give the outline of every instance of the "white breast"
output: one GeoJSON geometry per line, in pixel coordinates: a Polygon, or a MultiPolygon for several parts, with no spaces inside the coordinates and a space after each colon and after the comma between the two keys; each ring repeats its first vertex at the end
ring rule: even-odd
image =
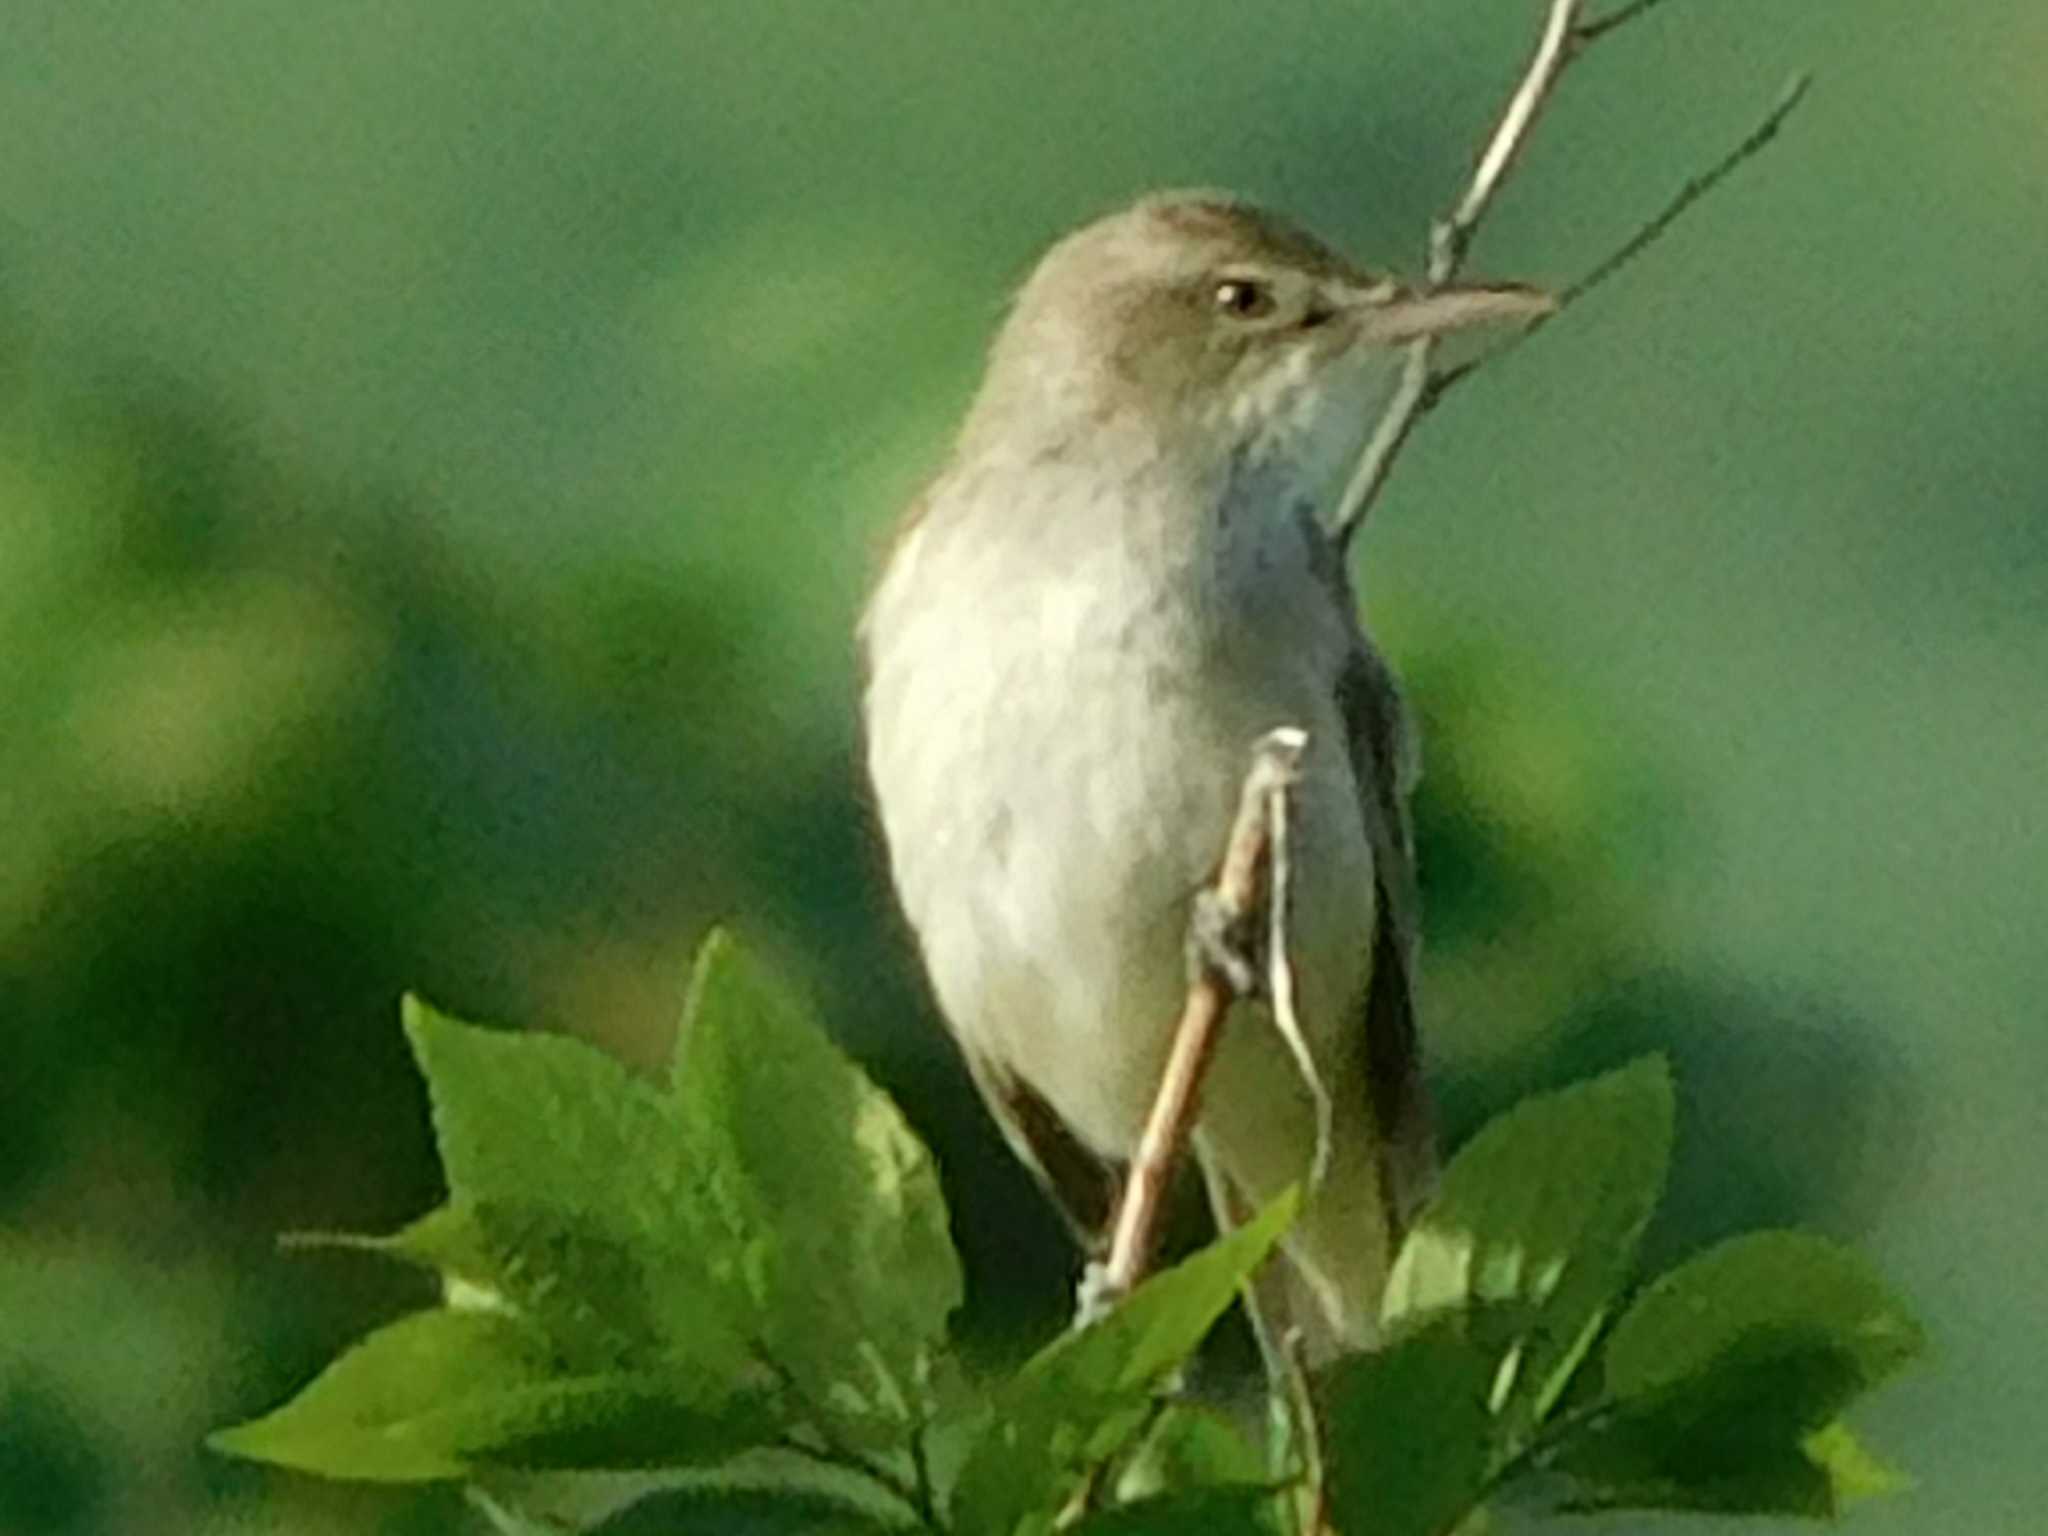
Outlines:
{"type": "Polygon", "coordinates": [[[866,700],[868,756],[900,897],[918,934],[941,1007],[965,1041],[1028,1079],[1083,1136],[1107,1154],[1128,1151],[1151,1097],[1184,987],[1183,937],[1191,898],[1219,856],[1253,739],[1278,724],[1307,728],[1312,742],[1298,809],[1297,961],[1307,1028],[1334,1032],[1364,983],[1373,910],[1370,863],[1334,697],[1347,624],[1310,577],[1300,529],[1279,517],[1248,517],[1199,530],[1163,490],[1152,503],[1127,485],[1110,505],[1054,493],[1051,511],[1011,506],[990,517],[966,478],[936,491],[933,507],[896,553],[865,619],[870,679],[866,700]]]}

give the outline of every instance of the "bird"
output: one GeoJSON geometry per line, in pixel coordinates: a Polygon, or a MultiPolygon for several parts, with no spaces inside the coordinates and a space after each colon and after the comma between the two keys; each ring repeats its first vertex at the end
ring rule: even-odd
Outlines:
{"type": "Polygon", "coordinates": [[[1254,1326],[1270,1360],[1285,1347],[1315,1365],[1378,1342],[1381,1295],[1403,1229],[1434,1184],[1438,1154],[1417,1026],[1418,898],[1410,802],[1419,769],[1415,733],[1391,667],[1367,636],[1331,512],[1415,341],[1546,313],[1552,302],[1522,285],[1418,287],[1356,264],[1298,224],[1228,192],[1157,192],[1083,226],[1052,245],[1014,296],[950,454],[896,530],[860,621],[864,755],[894,887],[942,1014],[994,1121],[1088,1252],[1098,1255],[1168,1052],[1187,978],[1190,914],[1222,851],[1254,740],[1280,726],[1308,733],[1292,810],[1289,951],[1301,1028],[1330,1106],[1325,1146],[1311,1089],[1258,996],[1234,1006],[1206,1080],[1191,1143],[1218,1225],[1228,1228],[1321,1170],[1254,1294],[1254,1326]]]}

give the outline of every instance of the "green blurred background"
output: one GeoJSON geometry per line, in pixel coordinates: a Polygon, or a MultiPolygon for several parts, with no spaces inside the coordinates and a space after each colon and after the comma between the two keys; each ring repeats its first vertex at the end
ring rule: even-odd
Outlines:
{"type": "MultiPolygon", "coordinates": [[[[468,1520],[452,1497],[340,1489],[208,1459],[199,1435],[280,1398],[350,1334],[420,1298],[366,1259],[277,1255],[278,1229],[395,1226],[438,1187],[394,1005],[407,985],[466,1015],[583,1032],[641,1061],[663,1049],[693,938],[721,914],[788,960],[942,1153],[975,1297],[967,1329],[995,1346],[1057,1317],[1071,1260],[973,1112],[919,990],[858,793],[850,630],[879,533],[942,451],[1005,291],[1062,228],[1151,185],[1223,183],[1285,206],[1369,258],[1408,266],[1534,33],[1538,0],[1409,5],[1201,0],[648,3],[9,0],[0,63],[0,1532],[436,1531],[468,1520]]],[[[2048,9],[2037,0],[1675,0],[1576,72],[1477,252],[1487,273],[1567,281],[1753,119],[1797,66],[1821,76],[1789,139],[1569,320],[1460,395],[1416,442],[1363,545],[1367,601],[1427,720],[1428,1026],[1454,1133],[1519,1093],[1662,1044],[1683,1074],[1682,1159],[1655,1258],[1754,1222],[1799,1220],[1864,1244],[1929,1319],[1934,1357],[1863,1420],[1919,1477],[1917,1492],[1857,1516],[1862,1532],[2038,1530],[2048,1378],[2041,1202],[2048,843],[2048,9]]]]}

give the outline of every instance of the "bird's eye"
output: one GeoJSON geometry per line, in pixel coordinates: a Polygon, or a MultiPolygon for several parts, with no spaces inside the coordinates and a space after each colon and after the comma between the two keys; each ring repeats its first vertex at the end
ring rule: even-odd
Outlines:
{"type": "Polygon", "coordinates": [[[1261,318],[1271,313],[1276,305],[1269,285],[1245,278],[1231,278],[1218,281],[1211,296],[1217,309],[1232,318],[1246,320],[1261,318]]]}

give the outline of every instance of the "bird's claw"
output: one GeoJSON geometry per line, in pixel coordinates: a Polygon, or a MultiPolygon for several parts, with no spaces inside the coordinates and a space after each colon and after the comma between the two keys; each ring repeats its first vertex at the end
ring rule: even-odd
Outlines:
{"type": "Polygon", "coordinates": [[[1212,889],[1204,888],[1195,898],[1187,935],[1188,967],[1192,979],[1212,974],[1221,978],[1238,998],[1255,998],[1263,992],[1262,935],[1250,916],[1231,907],[1212,889]]]}
{"type": "Polygon", "coordinates": [[[1076,1305],[1074,1326],[1077,1330],[1087,1328],[1104,1319],[1124,1297],[1125,1289],[1111,1280],[1107,1265],[1097,1260],[1091,1260],[1085,1266],[1076,1288],[1076,1305]]]}

